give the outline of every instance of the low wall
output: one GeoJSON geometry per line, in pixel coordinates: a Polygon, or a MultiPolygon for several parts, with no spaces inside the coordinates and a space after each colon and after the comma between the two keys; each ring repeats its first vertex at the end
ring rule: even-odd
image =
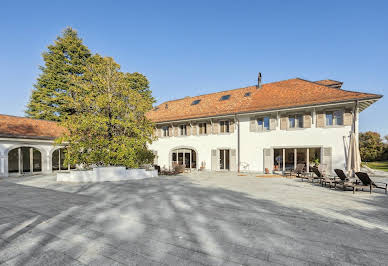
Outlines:
{"type": "Polygon", "coordinates": [[[57,173],[57,182],[98,182],[113,181],[132,180],[143,179],[147,178],[158,177],[158,173],[157,170],[147,171],[144,169],[127,169],[124,167],[99,167],[97,168],[93,168],[93,170],[88,170],[84,171],[80,170],[74,170],[69,172],[63,173],[57,173]]]}

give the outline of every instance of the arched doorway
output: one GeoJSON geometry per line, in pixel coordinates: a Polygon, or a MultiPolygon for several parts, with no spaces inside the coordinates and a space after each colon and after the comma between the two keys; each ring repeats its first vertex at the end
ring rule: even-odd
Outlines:
{"type": "Polygon", "coordinates": [[[172,164],[186,165],[185,166],[185,168],[196,169],[197,167],[197,154],[195,150],[187,148],[178,148],[180,149],[175,149],[171,151],[171,160],[172,164]]]}
{"type": "Polygon", "coordinates": [[[38,149],[31,147],[21,147],[10,150],[8,153],[8,173],[24,174],[40,172],[42,171],[42,158],[41,153],[38,149]]]}
{"type": "Polygon", "coordinates": [[[57,171],[74,169],[76,167],[70,166],[64,163],[65,160],[66,150],[65,148],[59,148],[55,150],[54,150],[52,154],[52,171],[57,171]]]}

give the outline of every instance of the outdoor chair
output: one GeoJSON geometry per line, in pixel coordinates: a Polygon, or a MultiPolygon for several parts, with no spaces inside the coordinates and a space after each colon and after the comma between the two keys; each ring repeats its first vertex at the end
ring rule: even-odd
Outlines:
{"type": "Polygon", "coordinates": [[[336,187],[337,181],[336,182],[335,178],[331,178],[324,175],[321,171],[321,170],[316,167],[313,167],[313,172],[315,173],[316,177],[311,177],[311,180],[313,183],[314,179],[319,179],[320,182],[322,186],[329,184],[330,187],[334,186],[335,187],[336,187]]]}
{"type": "Polygon", "coordinates": [[[343,190],[346,190],[346,187],[351,187],[352,189],[354,185],[357,185],[357,182],[351,181],[350,178],[347,177],[343,170],[339,169],[334,169],[335,172],[337,176],[340,180],[337,181],[337,184],[341,185],[343,188],[343,190]]]}
{"type": "Polygon", "coordinates": [[[385,194],[387,194],[388,185],[387,183],[379,182],[375,182],[372,180],[370,178],[368,174],[364,172],[355,172],[356,175],[360,180],[362,184],[353,186],[353,193],[355,193],[355,190],[361,188],[362,191],[365,188],[369,188],[370,193],[371,193],[373,188],[376,188],[385,190],[385,194]]]}
{"type": "Polygon", "coordinates": [[[297,164],[297,167],[296,165],[295,169],[288,171],[287,170],[284,174],[286,177],[289,176],[291,177],[294,173],[296,176],[296,177],[300,177],[304,172],[304,169],[305,165],[303,164],[297,164]]]}

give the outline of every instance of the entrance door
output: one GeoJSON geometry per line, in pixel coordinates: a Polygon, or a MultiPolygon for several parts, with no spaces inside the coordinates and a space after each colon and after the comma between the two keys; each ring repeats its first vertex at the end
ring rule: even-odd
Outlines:
{"type": "Polygon", "coordinates": [[[220,150],[220,170],[230,170],[230,150],[220,150]]]}

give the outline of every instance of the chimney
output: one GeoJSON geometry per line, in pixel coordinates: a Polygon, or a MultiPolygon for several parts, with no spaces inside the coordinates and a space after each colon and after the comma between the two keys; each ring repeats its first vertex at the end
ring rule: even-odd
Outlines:
{"type": "Polygon", "coordinates": [[[258,74],[258,81],[257,88],[260,89],[261,88],[262,76],[260,71],[258,74]]]}

